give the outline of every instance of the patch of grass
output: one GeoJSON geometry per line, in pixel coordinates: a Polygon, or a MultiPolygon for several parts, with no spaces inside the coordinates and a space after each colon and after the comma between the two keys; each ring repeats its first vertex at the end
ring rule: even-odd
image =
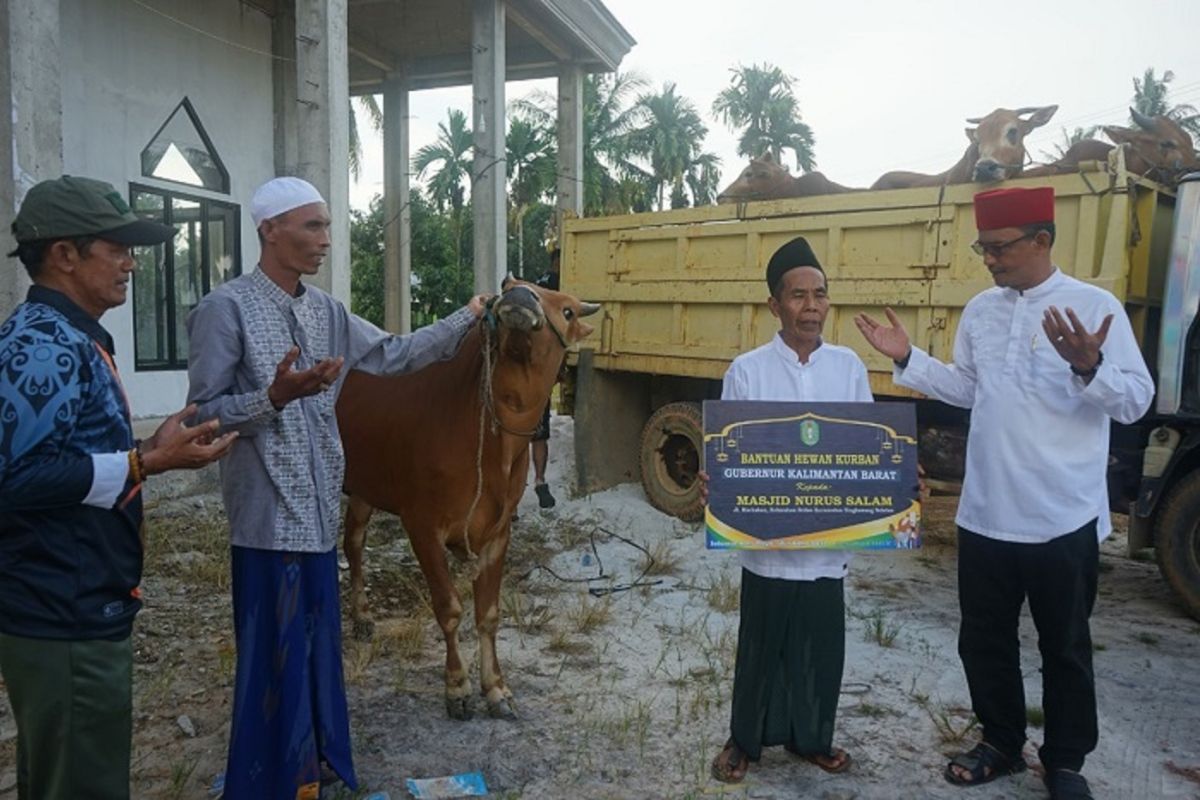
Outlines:
{"type": "Polygon", "coordinates": [[[425,635],[426,627],[423,620],[412,617],[390,619],[376,626],[373,642],[378,643],[380,655],[396,655],[405,660],[412,661],[417,659],[424,653],[426,645],[425,635]]]}
{"type": "Polygon", "coordinates": [[[1101,642],[1093,642],[1092,646],[1093,652],[1101,652],[1107,650],[1107,645],[1101,642]]]}
{"type": "Polygon", "coordinates": [[[506,587],[502,594],[501,600],[504,619],[517,628],[520,633],[527,635],[542,633],[554,619],[555,615],[549,603],[540,604],[525,593],[506,587]]]}
{"type": "Polygon", "coordinates": [[[585,594],[580,596],[578,605],[570,609],[566,613],[567,620],[578,634],[589,634],[612,620],[612,596],[608,595],[599,599],[594,599],[585,594]]]}
{"type": "Polygon", "coordinates": [[[1045,721],[1045,713],[1042,707],[1031,706],[1026,708],[1026,717],[1027,723],[1033,727],[1038,728],[1044,727],[1045,721]]]}
{"type": "Polygon", "coordinates": [[[893,647],[900,630],[900,626],[889,622],[883,609],[877,609],[867,615],[864,635],[867,642],[873,642],[882,647],[889,648],[893,647]]]}
{"type": "Polygon", "coordinates": [[[671,575],[677,572],[682,562],[682,557],[676,553],[669,542],[665,540],[659,540],[648,548],[648,554],[643,554],[638,566],[638,571],[643,572],[647,576],[671,575]]]}
{"type": "Polygon", "coordinates": [[[934,708],[928,705],[924,708],[933,723],[941,743],[949,745],[955,745],[963,743],[979,726],[977,718],[967,709],[950,707],[934,708]]]}
{"type": "Polygon", "coordinates": [[[1151,646],[1155,646],[1159,643],[1160,639],[1158,635],[1143,631],[1138,633],[1133,637],[1139,642],[1151,646]]]}
{"type": "Polygon", "coordinates": [[[895,713],[889,708],[863,701],[859,703],[853,710],[857,715],[873,718],[881,718],[895,713]]]}
{"type": "MultiPolygon", "coordinates": [[[[1156,557],[1153,550],[1148,548],[1144,548],[1135,551],[1128,557],[1132,560],[1140,562],[1154,562],[1156,557]]],[[[1114,568],[1109,562],[1101,561],[1099,565],[1099,572],[1105,572],[1109,571],[1114,568]]]]}
{"type": "Polygon", "coordinates": [[[706,598],[709,606],[720,613],[731,613],[738,610],[740,603],[740,587],[730,576],[728,572],[722,572],[717,579],[712,581],[706,591],[706,598]]]}
{"type": "Polygon", "coordinates": [[[590,643],[573,639],[567,631],[557,630],[550,636],[547,648],[550,652],[571,656],[577,656],[589,653],[592,648],[590,643]]]}
{"type": "Polygon", "coordinates": [[[231,640],[222,640],[217,647],[217,674],[221,685],[226,686],[231,685],[235,679],[236,669],[236,648],[231,640]]]}
{"type": "Polygon", "coordinates": [[[382,648],[380,636],[376,636],[367,641],[345,641],[343,647],[343,665],[345,681],[347,685],[357,685],[363,682],[367,676],[371,666],[380,654],[382,648]]]}
{"type": "Polygon", "coordinates": [[[166,796],[171,800],[179,800],[184,797],[184,792],[199,763],[199,758],[193,758],[187,761],[179,761],[172,764],[171,771],[170,784],[166,796]]]}

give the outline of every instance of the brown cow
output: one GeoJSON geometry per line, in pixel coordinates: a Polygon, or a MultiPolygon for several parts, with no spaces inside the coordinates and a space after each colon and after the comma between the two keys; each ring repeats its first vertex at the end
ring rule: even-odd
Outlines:
{"type": "Polygon", "coordinates": [[[717,204],[812,196],[859,191],[832,182],[818,171],[794,177],[768,153],[759,158],[751,158],[749,165],[739,174],[738,178],[717,196],[717,204]]]}
{"type": "Polygon", "coordinates": [[[973,182],[995,182],[1020,175],[1025,161],[1024,137],[1032,130],[1047,123],[1057,109],[1057,104],[1043,107],[1028,107],[1015,110],[997,109],[984,117],[966,120],[978,127],[965,129],[970,143],[961,159],[951,168],[937,175],[900,171],[886,172],[872,185],[871,189],[891,189],[924,186],[937,186],[973,182]]]}
{"type": "MultiPolygon", "coordinates": [[[[1129,172],[1166,183],[1172,182],[1180,173],[1200,168],[1191,136],[1176,122],[1165,116],[1149,117],[1131,108],[1130,113],[1138,128],[1105,126],[1103,130],[1112,141],[1125,146],[1125,165],[1129,172]]],[[[1038,176],[1062,174],[1076,171],[1081,162],[1091,160],[1106,161],[1114,146],[1097,140],[1089,139],[1073,144],[1061,158],[1050,164],[1037,166],[1025,171],[1025,176],[1038,176]]]]}
{"type": "Polygon", "coordinates": [[[549,398],[567,347],[593,330],[581,318],[600,309],[571,296],[510,279],[491,313],[469,333],[455,357],[410,375],[383,377],[354,372],[348,375],[336,407],[346,459],[345,491],[350,495],[344,543],[351,570],[351,608],[356,630],[370,629],[361,571],[366,524],[376,507],[399,515],[430,590],[433,609],[446,640],[446,702],[449,715],[460,720],[470,716],[468,672],[460,658],[457,631],[464,611],[449,570],[446,549],[474,564],[474,600],[482,691],[492,716],[513,716],[512,697],[497,660],[495,639],[499,623],[499,593],[512,516],[525,487],[531,437],[549,398]]]}

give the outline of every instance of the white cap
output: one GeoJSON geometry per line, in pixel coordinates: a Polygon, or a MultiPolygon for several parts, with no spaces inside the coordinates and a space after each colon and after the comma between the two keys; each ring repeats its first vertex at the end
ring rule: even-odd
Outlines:
{"type": "Polygon", "coordinates": [[[319,191],[310,183],[302,179],[294,177],[279,177],[266,182],[255,191],[250,204],[250,212],[255,228],[259,227],[263,221],[274,218],[296,208],[306,205],[325,202],[319,191]]]}

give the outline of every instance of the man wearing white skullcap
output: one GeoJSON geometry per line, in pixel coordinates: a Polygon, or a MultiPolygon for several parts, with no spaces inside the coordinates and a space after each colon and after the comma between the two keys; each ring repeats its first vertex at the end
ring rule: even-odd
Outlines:
{"type": "Polygon", "coordinates": [[[305,180],[294,177],[279,177],[265,183],[257,189],[252,198],[250,206],[250,214],[256,229],[265,221],[275,218],[287,212],[302,206],[317,203],[324,204],[324,199],[316,188],[305,180]]]}
{"type": "Polygon", "coordinates": [[[201,418],[217,417],[224,428],[242,434],[221,464],[222,489],[232,537],[232,587],[237,656],[234,704],[224,791],[227,800],[317,797],[323,774],[356,790],[343,679],[336,551],[344,461],[334,406],[348,368],[384,375],[411,372],[452,356],[483,309],[482,296],[443,320],[406,336],[390,335],[351,313],[330,295],[300,280],[317,273],[330,248],[330,214],[317,188],[297,177],[271,179],[256,191],[249,207],[262,247],[258,268],[213,290],[188,317],[190,402],[198,404],[201,418]]]}

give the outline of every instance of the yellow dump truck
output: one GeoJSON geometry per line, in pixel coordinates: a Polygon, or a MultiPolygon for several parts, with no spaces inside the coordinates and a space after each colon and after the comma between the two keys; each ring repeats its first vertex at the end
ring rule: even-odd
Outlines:
{"type": "MultiPolygon", "coordinates": [[[[970,245],[977,238],[971,201],[978,184],[853,193],[567,221],[563,227],[563,290],[603,304],[602,321],[572,356],[564,409],[573,412],[578,483],[583,492],[641,479],[651,504],[685,519],[699,519],[702,509],[696,477],[701,454],[700,401],[719,397],[721,378],[733,357],[769,340],[779,327],[766,305],[765,264],[777,246],[798,235],[807,237],[827,273],[831,306],[825,329],[826,340],[854,348],[869,368],[872,389],[878,399],[916,399],[922,431],[922,461],[936,478],[960,478],[966,414],[898,387],[891,380],[891,362],[868,347],[852,320],[859,311],[879,316],[886,305],[894,308],[919,347],[950,361],[956,326],[966,301],[994,283],[970,245]]],[[[1152,371],[1159,363],[1159,342],[1166,339],[1162,312],[1173,246],[1188,250],[1175,234],[1176,191],[1127,173],[1120,148],[1108,163],[1087,163],[1076,174],[1011,181],[1004,185],[1052,185],[1056,195],[1055,263],[1074,276],[1108,290],[1123,300],[1152,371]]],[[[1115,426],[1109,483],[1115,509],[1127,512],[1135,502],[1132,546],[1158,545],[1165,573],[1193,612],[1200,615],[1200,425],[1191,425],[1186,397],[1165,414],[1153,412],[1144,425],[1115,426]],[[1182,485],[1189,485],[1191,520],[1174,522],[1182,485]],[[1164,531],[1164,520],[1185,530],[1164,531]],[[1155,450],[1143,465],[1147,444],[1155,450]]],[[[1191,313],[1172,320],[1172,356],[1178,363],[1196,313],[1194,296],[1191,313]]],[[[1176,363],[1177,381],[1196,400],[1197,375],[1176,363]]]]}

